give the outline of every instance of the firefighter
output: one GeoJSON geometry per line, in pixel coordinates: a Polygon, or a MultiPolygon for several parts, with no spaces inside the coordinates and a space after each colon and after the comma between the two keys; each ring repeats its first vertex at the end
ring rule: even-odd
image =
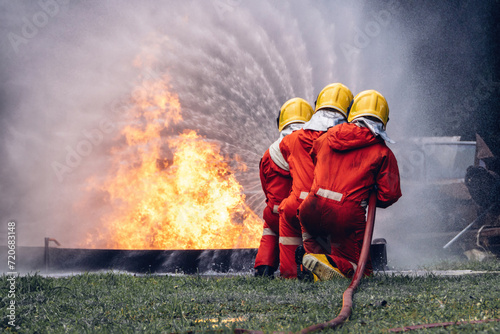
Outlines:
{"type": "MultiPolygon", "coordinates": [[[[311,151],[311,158],[315,165],[314,174],[311,190],[299,208],[298,214],[303,231],[305,254],[302,260],[302,265],[323,281],[335,277],[353,277],[359,258],[366,225],[365,215],[369,194],[376,186],[377,196],[377,207],[385,208],[396,202],[401,196],[399,171],[396,159],[392,151],[386,146],[385,141],[393,143],[385,131],[389,117],[389,109],[386,99],[376,90],[366,90],[355,96],[348,118],[349,122],[330,129],[324,136],[316,140],[311,151]],[[317,237],[328,236],[329,248],[322,245],[317,237]]],[[[372,271],[370,260],[366,265],[365,275],[370,275],[372,271]]]]}
{"type": "Polygon", "coordinates": [[[326,132],[328,128],[347,121],[347,111],[353,96],[350,90],[344,85],[340,83],[335,83],[327,86],[320,92],[316,101],[314,114],[301,130],[296,131],[284,138],[280,143],[279,148],[284,160],[287,164],[292,180],[292,186],[290,194],[279,206],[279,230],[280,276],[286,278],[297,278],[297,266],[295,258],[295,252],[298,246],[302,244],[302,234],[300,225],[297,215],[297,210],[300,204],[307,195],[311,186],[314,166],[309,154],[313,141],[326,132]]]}
{"type": "Polygon", "coordinates": [[[280,110],[277,120],[278,129],[280,133],[279,137],[269,148],[264,154],[260,162],[259,166],[261,185],[266,197],[266,206],[263,213],[264,224],[263,233],[255,260],[255,276],[260,276],[273,277],[279,263],[279,245],[278,247],[279,222],[278,207],[282,200],[288,196],[291,188],[292,180],[289,173],[287,164],[283,159],[279,150],[279,144],[284,137],[296,130],[301,129],[305,122],[309,121],[313,114],[313,110],[309,103],[303,99],[299,98],[293,98],[284,103],[280,110]],[[281,167],[274,162],[275,160],[281,167]]]}

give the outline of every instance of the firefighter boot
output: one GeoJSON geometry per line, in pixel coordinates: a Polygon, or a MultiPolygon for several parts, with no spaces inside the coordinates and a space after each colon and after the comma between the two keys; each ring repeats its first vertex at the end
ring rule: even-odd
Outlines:
{"type": "Polygon", "coordinates": [[[265,265],[262,265],[257,267],[256,266],[254,276],[257,277],[261,277],[274,278],[274,274],[275,270],[273,267],[265,265]]]}
{"type": "Polygon", "coordinates": [[[303,256],[305,255],[305,251],[304,247],[301,245],[299,246],[298,246],[295,252],[295,259],[297,266],[297,279],[309,282],[312,282],[317,280],[312,273],[305,268],[304,267],[302,263],[303,256]]]}
{"type": "Polygon", "coordinates": [[[335,265],[329,257],[324,254],[305,254],[302,261],[304,267],[311,272],[317,276],[319,280],[323,281],[328,280],[335,278],[346,278],[335,265]]]}

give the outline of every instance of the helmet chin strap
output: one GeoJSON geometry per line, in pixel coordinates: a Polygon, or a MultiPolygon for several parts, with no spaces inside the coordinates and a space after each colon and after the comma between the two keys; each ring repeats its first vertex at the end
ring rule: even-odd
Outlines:
{"type": "Polygon", "coordinates": [[[367,127],[372,133],[375,136],[379,136],[386,141],[393,144],[396,142],[390,138],[385,131],[383,123],[376,121],[363,117],[359,117],[354,120],[353,123],[359,123],[359,125],[367,127]]]}

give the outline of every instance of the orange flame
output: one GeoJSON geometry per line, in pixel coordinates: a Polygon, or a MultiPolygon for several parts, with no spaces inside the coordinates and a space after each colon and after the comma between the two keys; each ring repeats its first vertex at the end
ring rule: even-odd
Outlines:
{"type": "Polygon", "coordinates": [[[140,89],[133,94],[132,105],[128,111],[129,122],[121,131],[127,144],[112,149],[113,174],[99,186],[94,181],[90,188],[99,188],[108,193],[113,208],[112,212],[102,217],[102,228],[95,234],[88,236],[85,246],[124,249],[207,249],[258,248],[262,225],[260,218],[246,206],[243,191],[228,163],[221,154],[219,146],[202,138],[194,130],[187,130],[179,135],[166,138],[161,135],[170,124],[182,121],[181,108],[177,95],[170,93],[165,79],[145,81],[140,89]],[[174,158],[170,162],[165,158],[165,150],[171,150],[174,158]]]}

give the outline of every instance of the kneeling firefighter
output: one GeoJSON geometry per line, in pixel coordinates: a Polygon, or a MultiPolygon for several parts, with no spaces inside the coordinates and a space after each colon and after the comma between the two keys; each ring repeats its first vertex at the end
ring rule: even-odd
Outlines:
{"type": "MultiPolygon", "coordinates": [[[[300,206],[298,214],[304,237],[305,254],[302,259],[303,267],[315,274],[321,281],[336,277],[353,277],[359,258],[366,226],[366,210],[369,194],[376,186],[377,196],[377,207],[385,208],[393,204],[401,197],[400,178],[396,158],[384,141],[393,142],[385,131],[389,116],[389,109],[385,98],[376,90],[366,90],[355,96],[348,118],[348,122],[329,129],[326,134],[315,141],[310,153],[314,166],[314,176],[310,192],[300,206]],[[317,242],[318,237],[328,236],[329,242],[327,247],[317,242]]],[[[365,274],[369,275],[372,271],[370,260],[366,265],[365,274]]]]}
{"type": "Polygon", "coordinates": [[[305,122],[309,121],[313,114],[313,110],[309,103],[303,99],[299,98],[293,98],[284,103],[280,110],[277,120],[278,129],[280,133],[279,137],[269,148],[264,154],[260,162],[259,166],[261,185],[266,197],[266,206],[263,213],[264,224],[263,233],[255,260],[255,276],[264,276],[273,277],[273,273],[277,270],[279,262],[279,246],[278,242],[279,228],[279,221],[278,208],[283,199],[289,195],[292,182],[288,169],[279,168],[274,161],[278,161],[281,165],[286,167],[286,162],[284,162],[279,149],[279,145],[283,138],[293,132],[302,128],[305,122]]]}

